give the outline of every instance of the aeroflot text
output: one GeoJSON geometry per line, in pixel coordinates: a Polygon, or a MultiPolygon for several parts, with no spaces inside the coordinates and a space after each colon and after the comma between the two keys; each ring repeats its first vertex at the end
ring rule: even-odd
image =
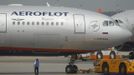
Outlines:
{"type": "Polygon", "coordinates": [[[12,17],[13,15],[18,16],[67,16],[69,12],[48,12],[44,11],[46,12],[34,11],[15,11],[11,13],[12,17]]]}

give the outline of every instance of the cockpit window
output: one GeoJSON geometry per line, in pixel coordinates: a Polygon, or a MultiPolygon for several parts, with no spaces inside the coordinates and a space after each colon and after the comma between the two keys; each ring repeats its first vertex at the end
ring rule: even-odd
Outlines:
{"type": "Polygon", "coordinates": [[[115,23],[118,23],[116,24],[120,26],[120,24],[123,24],[123,21],[119,20],[115,20],[115,23]]]}
{"type": "Polygon", "coordinates": [[[103,26],[114,26],[115,25],[113,21],[109,21],[107,20],[103,22],[103,26]]]}
{"type": "Polygon", "coordinates": [[[110,21],[109,22],[109,26],[114,26],[114,22],[110,21]]]}
{"type": "Polygon", "coordinates": [[[115,20],[115,22],[121,24],[119,23],[123,23],[123,21],[119,20],[115,20]]]}
{"type": "Polygon", "coordinates": [[[103,26],[108,26],[108,21],[104,21],[103,24],[103,26]]]}
{"type": "Polygon", "coordinates": [[[119,23],[119,21],[117,20],[114,21],[117,23],[119,23]]]}

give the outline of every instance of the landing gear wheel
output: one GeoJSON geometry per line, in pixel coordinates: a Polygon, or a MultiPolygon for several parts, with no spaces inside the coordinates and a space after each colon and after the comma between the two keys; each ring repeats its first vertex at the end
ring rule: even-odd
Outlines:
{"type": "Polygon", "coordinates": [[[121,64],[119,67],[119,75],[127,75],[127,70],[125,64],[121,64]]]}
{"type": "Polygon", "coordinates": [[[119,51],[121,51],[123,49],[124,45],[118,45],[120,46],[115,46],[114,48],[119,51]]]}
{"type": "Polygon", "coordinates": [[[96,55],[96,58],[99,59],[103,59],[103,55],[101,51],[98,51],[96,55]]]}
{"type": "MultiPolygon", "coordinates": [[[[78,72],[78,67],[75,65],[74,65],[76,58],[73,57],[74,55],[72,55],[70,59],[69,65],[66,66],[65,71],[68,75],[70,73],[74,73],[74,74],[78,72]]],[[[76,57],[78,55],[75,56],[76,57]]]]}
{"type": "Polygon", "coordinates": [[[109,57],[110,55],[110,59],[116,59],[116,55],[115,51],[111,51],[109,57]]]}
{"type": "Polygon", "coordinates": [[[102,71],[104,75],[109,75],[109,67],[107,63],[104,63],[102,67],[102,71]]]}
{"type": "Polygon", "coordinates": [[[68,73],[77,73],[78,69],[79,68],[75,65],[67,65],[65,69],[65,72],[68,73]]]}
{"type": "Polygon", "coordinates": [[[129,59],[134,59],[134,52],[130,52],[129,55],[129,59]]]}

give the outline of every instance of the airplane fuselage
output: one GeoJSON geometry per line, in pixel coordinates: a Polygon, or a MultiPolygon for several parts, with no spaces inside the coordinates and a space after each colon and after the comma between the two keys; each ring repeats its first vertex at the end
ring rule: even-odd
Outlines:
{"type": "Polygon", "coordinates": [[[100,14],[84,10],[74,9],[75,8],[55,7],[50,7],[32,6],[1,6],[0,13],[0,48],[3,49],[23,48],[31,48],[40,49],[38,48],[45,49],[65,49],[84,50],[94,50],[106,48],[114,46],[119,44],[123,42],[128,38],[124,36],[124,39],[119,39],[118,35],[119,36],[125,35],[123,34],[114,33],[123,30],[119,28],[120,27],[115,25],[111,27],[111,26],[104,27],[103,25],[103,21],[108,20],[112,21],[110,20],[112,19],[108,17],[100,14]]]}

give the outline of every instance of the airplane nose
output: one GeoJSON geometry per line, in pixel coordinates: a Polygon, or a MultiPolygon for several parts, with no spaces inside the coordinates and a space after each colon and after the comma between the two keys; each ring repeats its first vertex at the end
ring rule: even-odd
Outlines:
{"type": "Polygon", "coordinates": [[[128,30],[124,29],[123,32],[122,36],[127,37],[125,38],[130,38],[132,36],[132,32],[131,32],[128,30]]]}
{"type": "Polygon", "coordinates": [[[130,32],[130,31],[125,29],[121,29],[121,30],[118,36],[121,37],[119,39],[125,42],[127,42],[128,41],[131,36],[132,38],[132,32],[130,32]]]}
{"type": "Polygon", "coordinates": [[[117,30],[113,31],[113,34],[115,34],[110,37],[114,37],[112,41],[114,44],[115,45],[119,45],[124,43],[128,41],[129,41],[129,40],[132,36],[132,32],[131,32],[128,30],[118,27],[117,28],[116,26],[117,30]]]}

